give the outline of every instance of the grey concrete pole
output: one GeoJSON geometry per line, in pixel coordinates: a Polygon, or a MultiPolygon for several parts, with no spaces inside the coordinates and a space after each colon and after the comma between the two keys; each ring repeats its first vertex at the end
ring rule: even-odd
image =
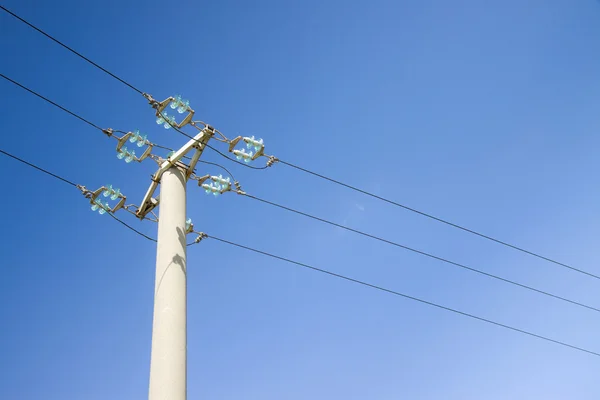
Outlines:
{"type": "Polygon", "coordinates": [[[186,217],[186,186],[185,173],[176,167],[171,167],[161,176],[160,208],[159,213],[154,306],[151,354],[149,394],[149,400],[186,400],[187,370],[187,308],[186,247],[185,221],[186,217]]]}

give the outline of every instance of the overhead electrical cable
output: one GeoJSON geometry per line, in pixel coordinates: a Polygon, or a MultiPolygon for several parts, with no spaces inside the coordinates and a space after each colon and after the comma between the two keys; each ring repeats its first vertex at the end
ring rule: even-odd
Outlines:
{"type": "Polygon", "coordinates": [[[220,242],[272,258],[289,263],[344,280],[401,297],[447,311],[490,324],[522,334],[566,347],[600,357],[600,353],[557,340],[525,330],[501,323],[452,308],[448,307],[399,292],[336,273],[284,257],[233,242],[210,235],[206,235],[207,239],[212,239],[220,242]]]}
{"type": "Polygon", "coordinates": [[[446,258],[440,257],[427,252],[423,251],[371,234],[322,218],[270,201],[258,197],[244,192],[243,196],[305,217],[361,235],[381,242],[413,252],[426,257],[430,258],[497,280],[559,300],[598,312],[600,312],[600,309],[589,305],[572,300],[508,279],[450,260],[446,258]]]}
{"type": "Polygon", "coordinates": [[[304,172],[363,194],[404,209],[452,227],[491,241],[513,249],[526,254],[569,269],[596,279],[600,279],[600,275],[595,274],[572,266],[523,248],[495,238],[435,216],[386,198],[326,176],[315,172],[278,158],[278,162],[304,172]]]}
{"type": "MultiPolygon", "coordinates": [[[[278,162],[301,171],[355,191],[414,213],[452,227],[477,236],[548,262],[600,280],[600,275],[595,274],[542,255],[538,253],[479,232],[461,225],[419,210],[375,194],[316,172],[281,159],[277,159],[278,162]]],[[[25,24],[88,62],[137,92],[143,95],[145,93],[132,85],[71,48],[41,29],[4,7],[0,5],[1,9],[25,24]]],[[[268,166],[260,167],[256,167],[248,165],[231,158],[209,145],[206,146],[229,160],[245,166],[252,169],[266,169],[268,166]]],[[[189,138],[193,138],[175,127],[175,130],[189,138]]]]}
{"type": "Polygon", "coordinates": [[[0,9],[1,9],[12,16],[53,41],[89,63],[122,83],[126,85],[140,94],[144,94],[143,92],[135,87],[131,84],[124,80],[120,78],[114,74],[83,55],[47,33],[6,8],[0,4],[0,9]]]}
{"type": "MultiPolygon", "coordinates": [[[[25,160],[14,155],[1,149],[0,148],[0,153],[24,164],[48,175],[58,180],[68,184],[75,187],[79,188],[80,186],[67,179],[25,160]]],[[[114,219],[126,227],[139,235],[144,237],[149,240],[156,242],[156,240],[152,238],[137,230],[114,215],[110,212],[106,214],[108,214],[114,219]]]]}

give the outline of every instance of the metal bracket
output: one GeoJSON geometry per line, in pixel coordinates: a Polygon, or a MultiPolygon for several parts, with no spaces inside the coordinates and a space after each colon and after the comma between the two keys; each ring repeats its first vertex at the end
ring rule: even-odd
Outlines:
{"type": "Polygon", "coordinates": [[[254,156],[250,159],[255,160],[264,154],[264,146],[262,146],[254,155],[254,156]]]}
{"type": "MultiPolygon", "coordinates": [[[[169,104],[176,99],[172,97],[169,97],[161,102],[157,102],[157,106],[153,102],[153,107],[156,108],[156,117],[162,117],[162,113],[169,104]]],[[[178,128],[181,128],[191,122],[195,112],[192,108],[188,107],[188,115],[179,123],[175,123],[174,126],[178,128]]]]}
{"type": "Polygon", "coordinates": [[[193,230],[194,226],[193,223],[190,223],[190,224],[185,233],[187,234],[195,232],[193,230]]]}
{"type": "Polygon", "coordinates": [[[196,164],[204,149],[205,145],[210,139],[215,131],[205,127],[200,133],[190,140],[161,164],[158,170],[152,177],[152,182],[141,203],[136,213],[139,219],[143,219],[147,214],[151,210],[160,202],[157,199],[155,205],[151,200],[153,195],[159,183],[163,173],[175,165],[186,169],[186,177],[189,178],[193,172],[196,164]],[[197,149],[189,166],[179,162],[191,149],[197,149]]]}
{"type": "MultiPolygon", "coordinates": [[[[123,209],[130,213],[131,214],[137,217],[137,212],[136,214],[137,209],[137,205],[133,204],[128,204],[123,206],[123,209]]],[[[145,217],[145,219],[154,222],[158,223],[158,216],[152,212],[149,212],[152,214],[153,218],[148,216],[145,217]]]]}
{"type": "MultiPolygon", "coordinates": [[[[235,147],[243,138],[242,136],[239,136],[229,141],[229,147],[228,151],[232,153],[235,147]]],[[[264,155],[264,145],[252,156],[251,160],[255,160],[264,155]]]]}
{"type": "MultiPolygon", "coordinates": [[[[146,149],[143,154],[139,157],[134,156],[133,159],[138,162],[140,162],[147,158],[151,153],[153,148],[154,144],[148,141],[146,141],[147,148],[146,149]]],[[[133,132],[127,132],[126,134],[121,137],[115,137],[118,141],[117,147],[116,149],[118,153],[119,153],[122,147],[133,134],[133,132]]]]}
{"type": "MultiPolygon", "coordinates": [[[[198,161],[204,149],[206,142],[200,142],[193,146],[196,150],[196,151],[192,157],[190,162],[189,167],[186,172],[186,180],[191,176],[195,169],[198,161]]],[[[200,132],[204,132],[209,138],[213,137],[215,132],[214,128],[208,125],[200,132]]]]}
{"type": "Polygon", "coordinates": [[[198,186],[201,186],[206,180],[210,179],[211,175],[208,174],[201,177],[197,177],[195,178],[198,182],[198,186]]]}
{"type": "Polygon", "coordinates": [[[229,142],[229,147],[228,151],[232,153],[235,147],[239,142],[241,139],[242,141],[242,136],[239,136],[233,139],[229,142]]]}
{"type": "MultiPolygon", "coordinates": [[[[98,189],[92,192],[86,189],[84,194],[86,198],[90,198],[90,204],[94,205],[97,198],[101,195],[103,191],[107,189],[104,185],[98,189]]],[[[119,194],[120,201],[111,209],[106,210],[106,211],[114,214],[117,211],[123,208],[126,198],[123,194],[119,194]]]]}

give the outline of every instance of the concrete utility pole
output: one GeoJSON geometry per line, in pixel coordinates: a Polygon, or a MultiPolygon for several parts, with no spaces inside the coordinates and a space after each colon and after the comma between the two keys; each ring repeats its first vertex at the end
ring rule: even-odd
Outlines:
{"type": "MultiPolygon", "coordinates": [[[[194,228],[190,221],[186,221],[186,187],[206,144],[213,137],[214,129],[204,123],[199,133],[178,150],[169,154],[166,159],[158,158],[159,169],[152,177],[152,182],[136,212],[138,218],[143,219],[160,203],[158,227],[156,268],[149,391],[149,400],[187,400],[187,288],[186,235],[194,228]],[[153,197],[160,183],[161,190],[160,196],[153,197]],[[181,160],[189,154],[189,162],[184,164],[181,160]]],[[[157,123],[164,124],[165,128],[180,128],[186,124],[197,125],[192,120],[194,111],[180,99],[171,97],[160,103],[148,96],[151,104],[156,109],[157,123]],[[168,117],[164,111],[170,104],[172,109],[179,107],[188,114],[181,123],[176,123],[172,117],[168,117]]]]}
{"type": "Polygon", "coordinates": [[[172,166],[161,177],[161,205],[159,213],[154,304],[149,395],[149,400],[186,400],[187,377],[187,312],[186,229],[186,171],[176,166],[172,166]]]}
{"type": "MultiPolygon", "coordinates": [[[[149,391],[149,400],[187,400],[187,292],[186,235],[194,230],[190,220],[186,218],[186,182],[193,178],[206,192],[216,196],[231,190],[231,179],[227,177],[206,175],[199,177],[193,173],[208,141],[218,132],[222,142],[229,144],[229,150],[239,160],[249,162],[265,155],[262,139],[257,140],[253,137],[240,137],[230,140],[210,126],[200,121],[193,121],[194,110],[189,107],[189,102],[179,97],[170,97],[160,103],[145,93],[150,103],[156,110],[157,124],[162,125],[167,129],[179,129],[188,124],[201,131],[178,150],[170,153],[167,158],[151,157],[160,164],[158,171],[153,175],[151,184],[135,214],[138,218],[145,219],[160,202],[158,229],[154,306],[149,391]],[[164,112],[168,106],[181,114],[188,113],[178,124],[173,117],[164,112]],[[247,148],[254,148],[255,154],[234,148],[239,143],[245,143],[247,148]],[[160,196],[153,196],[160,182],[161,188],[160,196]]],[[[123,146],[127,140],[152,147],[145,136],[129,133],[118,139],[117,153],[119,158],[124,158],[126,162],[139,161],[151,156],[148,148],[139,159],[133,151],[129,151],[123,146]]],[[[233,182],[237,190],[241,190],[238,182],[233,182]]],[[[275,158],[267,156],[271,165],[275,158]]],[[[107,135],[112,136],[113,131],[105,131],[107,135]]],[[[90,201],[95,201],[97,196],[90,201]]]]}

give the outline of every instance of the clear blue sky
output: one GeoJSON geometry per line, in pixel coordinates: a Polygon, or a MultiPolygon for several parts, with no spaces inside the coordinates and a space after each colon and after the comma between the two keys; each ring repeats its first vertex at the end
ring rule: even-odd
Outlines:
{"type": "MultiPolygon", "coordinates": [[[[426,0],[350,2],[342,0],[170,2],[146,1],[56,2],[6,0],[1,3],[160,100],[178,92],[189,98],[199,117],[232,137],[242,134],[264,137],[268,153],[596,273],[600,273],[598,203],[600,71],[600,2],[591,0],[460,1],[426,0]]],[[[189,399],[303,399],[599,399],[598,358],[223,245],[208,241],[189,249],[188,392],[189,399]]],[[[3,182],[0,300],[0,399],[109,400],[147,399],[156,246],[104,216],[98,216],[76,190],[1,156],[3,182]]],[[[232,195],[212,198],[190,185],[187,210],[199,230],[600,352],[600,315],[232,195]]],[[[545,290],[599,307],[600,283],[279,165],[266,171],[253,171],[228,164],[248,192],[545,290]]],[[[7,15],[0,12],[0,71],[105,127],[126,130],[141,129],[155,142],[176,148],[186,139],[157,126],[146,102],[139,95],[7,15]]],[[[132,204],[140,202],[156,166],[150,161],[130,166],[115,158],[114,141],[7,82],[1,81],[2,134],[0,147],[92,188],[109,183],[121,188],[132,204]]],[[[136,227],[154,237],[157,226],[120,215],[136,227]]],[[[223,161],[206,152],[206,161],[223,161]]]]}

